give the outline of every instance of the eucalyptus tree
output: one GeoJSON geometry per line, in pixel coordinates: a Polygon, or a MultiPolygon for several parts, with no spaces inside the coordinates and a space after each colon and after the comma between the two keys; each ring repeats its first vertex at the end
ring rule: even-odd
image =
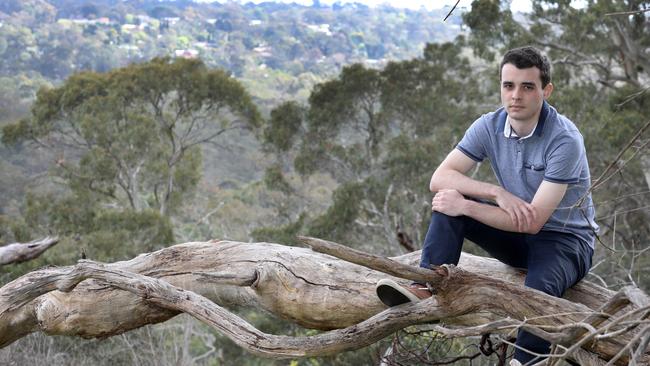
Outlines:
{"type": "MultiPolygon", "coordinates": [[[[106,73],[84,72],[72,75],[60,87],[40,89],[28,117],[3,128],[3,143],[10,145],[41,148],[51,155],[51,178],[42,180],[43,184],[29,190],[20,216],[11,224],[18,228],[28,228],[33,235],[55,232],[62,237],[61,248],[84,246],[92,258],[106,260],[129,257],[143,250],[151,250],[173,241],[171,218],[184,199],[194,192],[201,175],[201,145],[220,142],[231,130],[255,128],[260,119],[257,109],[240,83],[221,70],[207,68],[200,60],[157,58],[145,63],[132,65],[106,73]]],[[[49,260],[66,262],[79,254],[79,248],[56,251],[66,258],[49,258],[49,260]]]]}
{"type": "Polygon", "coordinates": [[[291,170],[286,161],[289,156],[297,175],[304,177],[317,173],[326,173],[339,182],[331,206],[321,214],[295,212],[296,221],[281,228],[274,237],[268,229],[254,233],[257,238],[285,238],[286,230],[359,243],[396,242],[396,225],[404,227],[417,236],[422,222],[427,220],[427,202],[431,199],[426,185],[433,169],[460,136],[460,131],[475,119],[476,105],[483,102],[480,83],[472,81],[472,68],[468,58],[462,55],[462,43],[428,44],[422,58],[399,62],[391,62],[382,70],[368,68],[360,64],[345,67],[338,77],[317,85],[312,92],[305,107],[293,102],[285,103],[274,110],[265,134],[267,146],[282,157],[280,165],[267,173],[267,184],[286,191],[288,184],[278,172],[291,170]]]}
{"type": "Polygon", "coordinates": [[[3,139],[5,143],[29,141],[54,153],[57,174],[75,191],[87,191],[111,204],[139,211],[147,207],[155,208],[163,215],[167,215],[183,194],[192,191],[199,179],[200,145],[216,142],[230,130],[256,127],[259,121],[258,112],[244,88],[224,71],[208,69],[200,60],[157,58],[145,63],[132,65],[106,73],[84,72],[73,75],[60,87],[40,90],[29,117],[4,128],[3,139]]]}

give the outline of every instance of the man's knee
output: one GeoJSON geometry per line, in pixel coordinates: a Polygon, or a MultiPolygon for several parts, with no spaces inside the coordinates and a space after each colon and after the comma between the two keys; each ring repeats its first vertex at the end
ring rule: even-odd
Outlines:
{"type": "Polygon", "coordinates": [[[536,289],[552,296],[559,297],[563,296],[566,289],[573,285],[572,281],[567,280],[567,278],[551,271],[541,272],[531,272],[529,271],[526,277],[525,285],[530,288],[536,289]]]}
{"type": "Polygon", "coordinates": [[[423,247],[420,265],[425,268],[430,268],[431,265],[450,264],[457,264],[459,260],[464,238],[464,224],[462,219],[437,212],[432,212],[431,221],[423,247]]]}
{"type": "Polygon", "coordinates": [[[557,297],[562,296],[566,289],[572,286],[584,277],[589,270],[593,251],[588,245],[572,235],[552,232],[541,232],[537,235],[529,237],[528,273],[526,279],[526,286],[539,290],[557,297]]]}
{"type": "Polygon", "coordinates": [[[436,211],[432,211],[431,221],[432,225],[441,224],[441,225],[455,227],[462,226],[464,222],[464,216],[452,216],[436,211]]]}

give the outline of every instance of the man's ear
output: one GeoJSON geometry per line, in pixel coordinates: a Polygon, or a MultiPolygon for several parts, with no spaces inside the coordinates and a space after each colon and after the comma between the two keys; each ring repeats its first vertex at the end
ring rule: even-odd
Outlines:
{"type": "Polygon", "coordinates": [[[544,99],[548,99],[552,93],[554,88],[552,83],[548,83],[543,89],[543,93],[544,99]]]}

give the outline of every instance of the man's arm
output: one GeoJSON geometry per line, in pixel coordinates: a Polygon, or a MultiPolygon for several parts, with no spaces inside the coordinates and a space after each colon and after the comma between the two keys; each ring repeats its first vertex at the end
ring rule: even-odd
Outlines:
{"type": "Polygon", "coordinates": [[[465,195],[477,198],[484,198],[496,201],[497,190],[501,187],[491,184],[475,180],[465,175],[476,166],[476,162],[470,158],[458,149],[453,149],[434,172],[430,182],[430,187],[431,192],[436,192],[445,189],[454,189],[465,195]]]}
{"type": "Polygon", "coordinates": [[[476,198],[482,198],[495,201],[499,207],[506,212],[515,226],[521,229],[515,231],[522,231],[531,225],[535,218],[533,217],[535,213],[530,204],[515,196],[501,187],[496,185],[478,181],[466,176],[466,173],[476,165],[476,162],[470,158],[458,149],[453,149],[443,161],[433,174],[430,183],[430,190],[433,192],[439,192],[446,189],[452,189],[457,191],[464,195],[476,198]]]}
{"type": "Polygon", "coordinates": [[[543,181],[537,191],[531,204],[533,212],[533,219],[523,224],[514,222],[504,209],[498,207],[469,200],[463,198],[461,214],[471,217],[485,224],[502,230],[534,234],[538,233],[560,203],[567,189],[567,185],[543,181]]]}
{"type": "Polygon", "coordinates": [[[556,208],[566,192],[567,185],[543,181],[530,204],[511,194],[501,187],[469,178],[465,174],[475,166],[476,162],[455,148],[445,159],[434,173],[431,180],[430,189],[438,192],[432,202],[432,209],[452,216],[465,215],[473,218],[485,224],[499,229],[516,232],[537,233],[543,226],[556,208]],[[492,199],[497,203],[498,207],[465,199],[463,195],[480,198],[492,199]]]}

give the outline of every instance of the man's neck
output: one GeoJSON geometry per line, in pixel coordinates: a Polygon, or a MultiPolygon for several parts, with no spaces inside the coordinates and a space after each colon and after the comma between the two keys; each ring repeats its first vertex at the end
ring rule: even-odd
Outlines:
{"type": "Polygon", "coordinates": [[[528,136],[534,130],[537,125],[539,119],[540,113],[538,112],[534,117],[528,120],[523,121],[519,120],[512,119],[509,115],[507,120],[511,127],[517,135],[517,136],[521,137],[528,136]]]}

